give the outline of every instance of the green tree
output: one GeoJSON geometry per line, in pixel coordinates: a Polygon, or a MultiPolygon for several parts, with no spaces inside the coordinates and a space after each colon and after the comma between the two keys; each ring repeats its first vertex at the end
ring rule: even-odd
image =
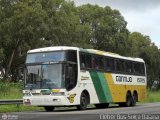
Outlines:
{"type": "Polygon", "coordinates": [[[32,41],[32,44],[35,42],[34,47],[36,47],[38,42],[36,42],[34,41],[40,40],[43,36],[43,32],[45,29],[43,25],[43,22],[46,16],[42,9],[42,7],[39,1],[40,0],[21,0],[23,1],[17,0],[11,0],[9,1],[3,0],[0,1],[1,6],[1,10],[3,14],[1,18],[0,29],[1,36],[0,38],[3,46],[5,57],[4,61],[3,62],[3,66],[5,69],[5,77],[7,78],[11,72],[13,76],[16,67],[22,64],[24,60],[20,60],[20,59],[24,58],[23,50],[26,48],[26,44],[30,44],[32,41]]]}
{"type": "Polygon", "coordinates": [[[130,56],[143,58],[146,64],[147,70],[148,86],[150,89],[152,85],[155,80],[159,80],[159,70],[160,68],[158,67],[160,62],[159,63],[159,58],[160,56],[159,51],[157,47],[154,43],[152,43],[149,37],[137,32],[134,32],[129,35],[129,42],[130,50],[128,52],[129,54],[128,55],[130,56]]]}
{"type": "Polygon", "coordinates": [[[117,10],[113,10],[109,7],[108,6],[104,8],[100,7],[96,5],[92,5],[88,4],[89,5],[84,5],[79,7],[79,14],[83,25],[89,24],[90,26],[91,32],[90,41],[94,48],[96,49],[108,51],[115,52],[119,53],[123,55],[127,52],[128,36],[129,33],[127,29],[126,28],[127,23],[121,15],[119,11],[117,10]]]}
{"type": "Polygon", "coordinates": [[[50,1],[49,4],[44,1],[43,2],[44,7],[43,7],[45,10],[48,18],[47,19],[48,30],[46,35],[44,39],[47,41],[48,41],[52,44],[50,45],[60,45],[75,46],[86,45],[87,47],[87,44],[84,39],[84,36],[88,36],[89,32],[90,32],[87,26],[81,26],[80,23],[80,19],[78,15],[77,14],[77,10],[74,4],[74,2],[70,2],[62,1],[53,2],[53,0],[48,0],[50,1]],[[50,9],[53,8],[55,9],[50,9]],[[54,6],[56,7],[53,7],[54,6]]]}

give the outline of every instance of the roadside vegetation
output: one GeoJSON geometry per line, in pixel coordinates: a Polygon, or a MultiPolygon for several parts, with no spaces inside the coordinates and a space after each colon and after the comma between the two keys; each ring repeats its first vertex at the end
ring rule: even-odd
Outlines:
{"type": "Polygon", "coordinates": [[[4,82],[0,82],[0,99],[22,99],[22,95],[23,83],[14,83],[4,82]]]}
{"type": "MultiPolygon", "coordinates": [[[[22,82],[14,83],[4,82],[0,81],[0,97],[1,101],[3,99],[22,99],[23,95],[22,92],[23,88],[23,84],[22,82]]],[[[18,105],[14,104],[12,105],[0,105],[0,113],[9,112],[15,112],[28,111],[43,110],[43,108],[39,107],[31,107],[20,105],[16,106],[18,105]]]]}
{"type": "Polygon", "coordinates": [[[160,102],[160,90],[158,91],[154,90],[156,91],[152,91],[148,90],[147,95],[147,97],[144,102],[146,103],[155,102],[160,102]]]}
{"type": "Polygon", "coordinates": [[[12,112],[16,112],[29,111],[35,111],[44,110],[43,107],[34,107],[28,106],[18,105],[20,106],[14,105],[1,105],[0,108],[0,113],[5,113],[12,112]]]}

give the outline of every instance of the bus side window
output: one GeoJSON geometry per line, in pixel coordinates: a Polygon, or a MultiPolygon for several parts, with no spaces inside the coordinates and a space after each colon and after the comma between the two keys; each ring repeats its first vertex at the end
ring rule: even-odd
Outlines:
{"type": "Polygon", "coordinates": [[[92,56],[92,60],[91,61],[93,70],[96,66],[95,56],[92,56]]]}
{"type": "Polygon", "coordinates": [[[111,67],[111,71],[114,71],[115,70],[115,66],[114,59],[112,57],[110,60],[111,67]]]}
{"type": "Polygon", "coordinates": [[[140,66],[141,72],[140,70],[141,75],[143,75],[144,77],[145,73],[145,68],[143,63],[142,62],[140,66]]]}
{"type": "Polygon", "coordinates": [[[112,58],[105,58],[105,70],[108,71],[113,72],[114,70],[114,59],[112,58]]]}
{"type": "Polygon", "coordinates": [[[92,67],[91,62],[91,55],[86,55],[86,68],[91,68],[92,67]]]}
{"type": "Polygon", "coordinates": [[[92,58],[91,62],[92,64],[92,68],[97,70],[98,68],[98,60],[97,56],[93,55],[92,58]]]}
{"type": "Polygon", "coordinates": [[[140,72],[140,65],[137,61],[136,63],[135,61],[134,66],[133,68],[135,69],[133,69],[135,74],[140,74],[139,70],[140,72]]]}
{"type": "Polygon", "coordinates": [[[81,53],[80,54],[80,68],[85,68],[86,66],[86,65],[85,62],[86,64],[85,59],[85,54],[81,53]]]}
{"type": "Polygon", "coordinates": [[[99,58],[98,56],[98,68],[101,70],[105,69],[104,68],[104,58],[100,56],[99,58]]]}
{"type": "Polygon", "coordinates": [[[118,58],[117,60],[116,58],[115,63],[116,72],[120,72],[120,64],[118,58]]]}
{"type": "Polygon", "coordinates": [[[111,71],[111,63],[109,62],[111,62],[109,58],[105,58],[105,70],[107,71],[111,71]]]}
{"type": "Polygon", "coordinates": [[[126,67],[126,71],[127,73],[131,73],[132,71],[132,66],[131,62],[127,61],[125,63],[126,67]]]}
{"type": "Polygon", "coordinates": [[[124,60],[120,60],[119,63],[120,61],[119,65],[120,63],[120,70],[123,74],[125,71],[124,60]]]}

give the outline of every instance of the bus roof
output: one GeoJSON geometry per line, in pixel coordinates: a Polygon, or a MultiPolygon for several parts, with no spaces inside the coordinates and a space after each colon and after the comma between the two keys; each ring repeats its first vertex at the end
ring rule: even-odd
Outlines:
{"type": "Polygon", "coordinates": [[[51,47],[40,48],[36,49],[30,50],[26,53],[30,53],[45,52],[53,51],[62,50],[75,50],[87,53],[95,54],[100,55],[107,56],[111,57],[116,58],[124,59],[133,61],[144,62],[144,60],[140,58],[127,57],[119,55],[119,54],[108,52],[98,50],[92,49],[85,49],[76,47],[62,46],[55,46],[51,47]]]}
{"type": "Polygon", "coordinates": [[[41,48],[30,50],[26,53],[31,53],[44,52],[54,51],[63,50],[77,50],[80,48],[76,47],[62,46],[55,46],[51,47],[47,47],[41,48]]]}

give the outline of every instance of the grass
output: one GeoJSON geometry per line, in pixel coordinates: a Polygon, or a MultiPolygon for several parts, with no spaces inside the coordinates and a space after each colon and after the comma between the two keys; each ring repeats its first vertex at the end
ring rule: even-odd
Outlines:
{"type": "MultiPolygon", "coordinates": [[[[0,80],[0,99],[22,99],[23,95],[22,93],[23,87],[23,83],[13,83],[1,82],[0,80]]],[[[14,105],[0,105],[0,113],[9,112],[13,112],[30,111],[34,111],[45,110],[41,107],[34,107],[28,106],[18,105],[20,106],[14,105]]],[[[142,103],[155,102],[160,102],[160,91],[150,91],[148,90],[147,94],[147,98],[143,101],[142,102],[142,103]]],[[[64,109],[65,108],[61,108],[59,109],[64,109]]],[[[58,109],[60,108],[56,108],[58,109]]]]}
{"type": "Polygon", "coordinates": [[[149,91],[148,89],[147,96],[147,97],[144,101],[145,103],[156,102],[160,102],[160,90],[158,91],[149,91]]]}
{"type": "Polygon", "coordinates": [[[22,99],[22,94],[23,84],[21,83],[12,83],[4,82],[0,82],[0,99],[22,99]]]}
{"type": "Polygon", "coordinates": [[[34,111],[45,110],[41,107],[37,107],[29,106],[18,105],[20,106],[14,105],[1,105],[0,108],[0,113],[14,112],[18,112],[27,111],[34,111]]]}
{"type": "MultiPolygon", "coordinates": [[[[23,95],[22,93],[23,87],[23,83],[15,83],[1,82],[0,80],[0,99],[22,99],[23,95]]],[[[0,105],[0,113],[9,112],[14,112],[29,111],[44,110],[43,108],[39,107],[34,107],[19,105],[20,106],[14,105],[0,105]]]]}

